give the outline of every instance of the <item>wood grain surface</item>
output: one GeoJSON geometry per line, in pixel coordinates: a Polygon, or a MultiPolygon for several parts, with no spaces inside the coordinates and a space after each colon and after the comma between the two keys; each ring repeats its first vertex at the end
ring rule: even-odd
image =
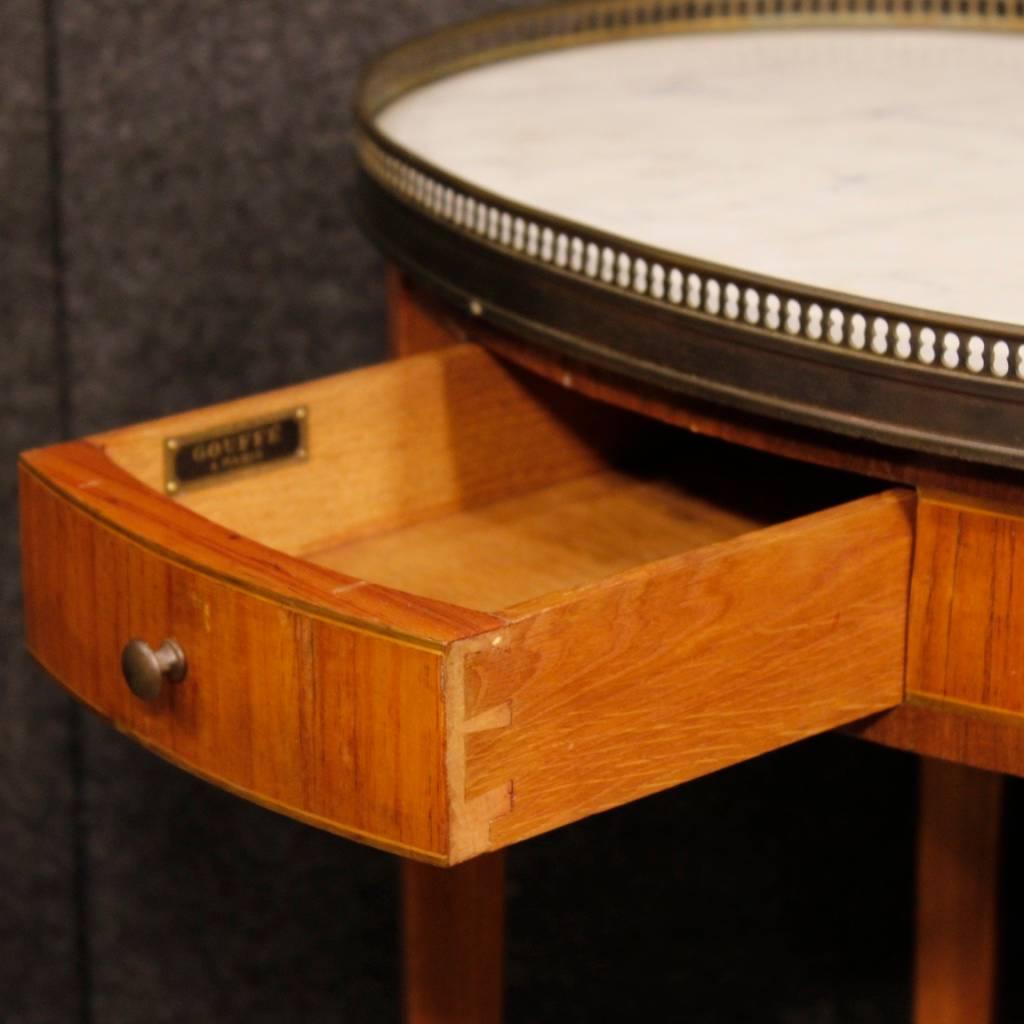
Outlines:
{"type": "Polygon", "coordinates": [[[464,345],[430,355],[362,369],[100,435],[92,439],[119,467],[156,490],[163,489],[164,440],[304,406],[308,409],[309,460],[276,465],[272,470],[222,477],[215,485],[183,492],[176,503],[250,538],[293,555],[503,498],[603,467],[607,451],[638,443],[650,426],[638,418],[609,410],[506,366],[477,347],[464,345]],[[288,499],[268,502],[268,488],[288,499]]]}
{"type": "Polygon", "coordinates": [[[520,607],[517,622],[454,646],[449,672],[449,714],[462,701],[462,734],[450,724],[449,751],[453,825],[465,825],[451,848],[456,858],[510,843],[851,721],[902,702],[906,610],[912,539],[913,496],[899,492],[879,495],[834,510],[708,547],[623,574],[608,582],[520,607]],[[461,743],[465,767],[450,763],[461,743]],[[457,807],[460,786],[466,807],[457,807]]]}
{"type": "Polygon", "coordinates": [[[31,651],[71,692],[122,730],[173,762],[253,800],[341,834],[413,856],[441,862],[447,853],[443,707],[440,696],[440,653],[312,615],[164,557],[98,521],[26,472],[21,482],[27,642],[31,651]],[[156,648],[169,635],[180,641],[189,662],[185,682],[166,686],[157,701],[143,702],[130,693],[120,673],[120,651],[130,638],[139,637],[156,648]]]}
{"type": "Polygon", "coordinates": [[[330,548],[307,555],[311,561],[397,589],[430,596],[439,600],[494,612],[548,593],[593,583],[639,565],[758,529],[758,521],[688,492],[673,479],[639,479],[622,471],[605,470],[493,503],[330,548]]]}
{"type": "Polygon", "coordinates": [[[1024,646],[1020,593],[1024,582],[1024,554],[1020,545],[1024,520],[1014,504],[927,491],[919,498],[907,652],[907,702],[903,707],[851,727],[851,733],[884,744],[986,770],[1024,775],[1024,679],[1021,668],[1024,646]]]}
{"type": "Polygon", "coordinates": [[[1024,508],[1017,516],[983,507],[972,507],[954,499],[922,495],[918,508],[908,648],[908,692],[952,699],[964,704],[1024,714],[1024,508]]]}

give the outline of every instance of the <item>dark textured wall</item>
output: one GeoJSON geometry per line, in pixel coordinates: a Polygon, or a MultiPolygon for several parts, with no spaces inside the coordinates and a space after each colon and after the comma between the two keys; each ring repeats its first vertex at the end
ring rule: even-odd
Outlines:
{"type": "MultiPolygon", "coordinates": [[[[13,520],[13,457],[23,447],[308,378],[384,357],[382,265],[355,229],[344,197],[350,174],[348,105],[356,71],[374,50],[432,25],[499,6],[487,0],[410,3],[175,0],[5,0],[0,35],[0,318],[3,389],[3,673],[0,766],[0,1022],[377,1022],[397,1019],[394,860],[255,809],[166,766],[71,706],[21,654],[13,520]]],[[[683,1019],[693,1022],[894,1022],[907,1020],[913,791],[912,759],[827,737],[528,843],[510,854],[509,1015],[511,1022],[683,1019]]]]}
{"type": "Polygon", "coordinates": [[[62,428],[61,359],[54,306],[51,160],[47,110],[47,37],[39,5],[28,0],[6,0],[0,19],[0,386],[0,604],[0,937],[0,1020],[9,1023],[74,1020],[81,996],[76,945],[75,823],[76,805],[72,775],[78,726],[69,703],[30,662],[22,647],[15,506],[15,460],[18,450],[59,437],[62,428]]]}

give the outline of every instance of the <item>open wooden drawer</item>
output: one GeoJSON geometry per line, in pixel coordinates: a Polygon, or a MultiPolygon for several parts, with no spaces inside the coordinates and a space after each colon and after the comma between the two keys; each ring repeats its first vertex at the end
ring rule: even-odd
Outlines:
{"type": "Polygon", "coordinates": [[[22,522],[28,643],[41,664],[87,704],[161,755],[233,791],[336,832],[434,863],[456,862],[901,703],[913,494],[873,492],[868,482],[748,452],[632,417],[506,367],[481,349],[466,345],[29,453],[22,460],[22,522]],[[172,637],[185,652],[188,673],[147,702],[128,691],[121,652],[132,637],[156,647],[172,637]],[[258,446],[252,426],[276,421],[293,434],[277,446],[293,456],[166,491],[196,463],[258,446]]]}

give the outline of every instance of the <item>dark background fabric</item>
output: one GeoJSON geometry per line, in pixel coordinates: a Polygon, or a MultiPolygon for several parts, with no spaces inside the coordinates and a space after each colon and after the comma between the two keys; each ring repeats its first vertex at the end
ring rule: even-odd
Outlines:
{"type": "MultiPolygon", "coordinates": [[[[396,860],[249,806],[160,762],[72,704],[22,653],[13,461],[24,448],[365,364],[385,357],[383,263],[355,228],[346,196],[351,177],[349,104],[357,70],[380,48],[430,27],[501,6],[491,0],[437,0],[433,3],[305,0],[4,0],[0,9],[0,294],[2,642],[0,715],[0,1023],[385,1022],[398,1019],[396,860]]],[[[529,842],[509,852],[508,1015],[511,1022],[634,1020],[832,1024],[906,1021],[909,1016],[915,764],[911,757],[827,736],[529,842]]]]}

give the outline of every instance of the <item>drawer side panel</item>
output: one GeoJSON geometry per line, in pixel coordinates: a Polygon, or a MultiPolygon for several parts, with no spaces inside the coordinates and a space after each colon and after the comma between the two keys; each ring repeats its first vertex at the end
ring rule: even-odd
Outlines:
{"type": "MultiPolygon", "coordinates": [[[[900,704],[903,699],[907,605],[912,543],[913,496],[906,492],[882,494],[651,565],[562,598],[497,632],[459,643],[451,677],[462,681],[462,691],[449,699],[465,703],[461,737],[452,730],[452,743],[464,745],[464,777],[459,796],[470,809],[497,792],[511,797],[483,827],[477,819],[469,845],[475,852],[502,846],[900,704]]],[[[467,846],[455,836],[453,850],[467,846]]]]}

